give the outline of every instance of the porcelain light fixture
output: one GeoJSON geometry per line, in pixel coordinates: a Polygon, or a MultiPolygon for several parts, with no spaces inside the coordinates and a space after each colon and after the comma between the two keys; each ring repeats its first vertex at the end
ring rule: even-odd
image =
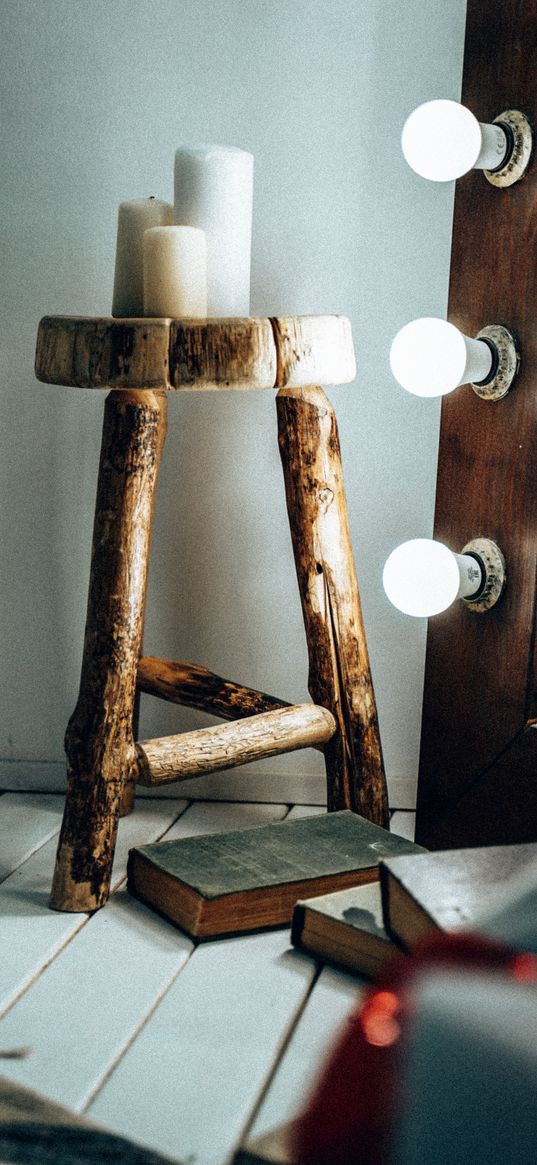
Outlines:
{"type": "Polygon", "coordinates": [[[468,108],[452,100],[436,99],[420,105],[408,117],[403,128],[401,141],[403,153],[407,162],[416,173],[429,180],[440,182],[455,180],[473,169],[483,170],[488,181],[494,186],[503,187],[511,186],[524,175],[531,159],[533,141],[531,125],[522,111],[510,109],[502,112],[491,122],[480,122],[468,108]]]}
{"type": "Polygon", "coordinates": [[[478,538],[468,543],[460,553],[455,553],[442,543],[431,539],[418,538],[404,542],[393,550],[386,561],[383,573],[384,590],[391,603],[403,613],[417,617],[429,617],[447,610],[456,599],[462,598],[473,611],[486,611],[497,602],[504,590],[506,579],[505,561],[501,552],[494,542],[485,538],[478,538]]]}
{"type": "Polygon", "coordinates": [[[415,172],[429,180],[443,182],[457,179],[472,169],[497,169],[505,159],[510,148],[510,142],[504,129],[500,125],[480,123],[471,111],[453,100],[434,100],[421,105],[412,112],[405,123],[402,134],[402,148],[406,161],[415,172]]]}
{"type": "Polygon", "coordinates": [[[448,321],[432,317],[424,317],[407,323],[394,338],[390,352],[390,366],[395,379],[409,392],[422,397],[444,396],[463,384],[471,384],[478,395],[491,400],[499,400],[509,392],[519,367],[519,354],[515,338],[509,330],[501,325],[492,325],[481,330],[476,338],[469,338],[448,321]]]}

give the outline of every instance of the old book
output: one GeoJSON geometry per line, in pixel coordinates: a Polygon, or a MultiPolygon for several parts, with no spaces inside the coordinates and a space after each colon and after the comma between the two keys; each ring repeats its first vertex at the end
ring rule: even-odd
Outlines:
{"type": "Polygon", "coordinates": [[[290,923],[295,903],[302,898],[377,880],[379,863],[383,857],[417,851],[418,847],[349,811],[343,811],[300,819],[294,819],[232,832],[159,842],[130,850],[128,867],[129,889],[136,896],[156,909],[196,938],[212,937],[290,923]]]}
{"type": "Polygon", "coordinates": [[[448,931],[461,928],[470,929],[477,925],[481,916],[494,908],[498,896],[508,879],[519,873],[537,857],[537,843],[472,848],[389,857],[382,864],[380,872],[384,922],[389,933],[410,950],[417,941],[437,931],[448,931]]]}
{"type": "Polygon", "coordinates": [[[384,927],[380,886],[378,881],[298,902],[294,908],[291,933],[291,940],[295,946],[363,975],[373,976],[397,948],[384,927]]]}
{"type": "Polygon", "coordinates": [[[4,1076],[0,1076],[0,1159],[1,1163],[17,1162],[21,1165],[106,1165],[173,1165],[172,1159],[150,1150],[95,1124],[40,1094],[28,1089],[4,1076]]]}
{"type": "Polygon", "coordinates": [[[510,877],[495,897],[493,905],[488,904],[476,918],[476,929],[484,934],[525,952],[537,953],[537,845],[531,860],[510,877]]]}

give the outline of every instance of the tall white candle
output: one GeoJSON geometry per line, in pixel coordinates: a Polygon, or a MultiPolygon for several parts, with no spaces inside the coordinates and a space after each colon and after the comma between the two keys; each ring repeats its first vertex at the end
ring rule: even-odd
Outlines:
{"type": "Polygon", "coordinates": [[[175,157],[175,223],[201,228],[207,234],[207,311],[209,316],[248,316],[250,308],[250,267],[253,187],[253,155],[237,148],[215,145],[207,145],[194,148],[178,148],[175,157]]]}
{"type": "Polygon", "coordinates": [[[173,207],[168,203],[154,197],[136,199],[121,203],[118,210],[118,224],[112,313],[113,317],[138,317],[144,315],[143,298],[143,236],[146,229],[173,223],[173,207]]]}
{"type": "Polygon", "coordinates": [[[205,233],[197,228],[176,225],[154,227],[145,231],[143,241],[144,315],[160,317],[205,317],[207,313],[207,250],[205,233]]]}

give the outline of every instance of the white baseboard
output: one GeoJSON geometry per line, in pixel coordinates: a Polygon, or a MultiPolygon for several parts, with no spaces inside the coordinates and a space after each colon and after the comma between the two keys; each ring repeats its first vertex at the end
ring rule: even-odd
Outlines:
{"type": "MultiPolygon", "coordinates": [[[[138,796],[207,800],[241,801],[323,805],[326,801],[324,774],[300,774],[260,771],[249,768],[213,774],[192,779],[164,789],[138,789],[138,796]]],[[[63,792],[65,788],[65,766],[63,762],[8,760],[0,760],[0,790],[63,792]]],[[[416,781],[410,777],[388,776],[389,808],[414,810],[416,802],[416,781]]]]}
{"type": "Polygon", "coordinates": [[[7,791],[15,791],[64,792],[66,784],[65,763],[61,762],[0,759],[0,789],[7,791]]]}

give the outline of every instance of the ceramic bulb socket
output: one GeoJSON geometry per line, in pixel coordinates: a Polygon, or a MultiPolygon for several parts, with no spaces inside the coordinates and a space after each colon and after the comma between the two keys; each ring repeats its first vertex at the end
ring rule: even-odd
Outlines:
{"type": "Polygon", "coordinates": [[[531,125],[525,114],[518,110],[509,109],[504,111],[497,116],[491,126],[481,127],[491,131],[494,126],[498,126],[505,132],[509,144],[509,148],[504,158],[500,160],[496,167],[488,165],[484,167],[484,174],[489,183],[499,188],[509,187],[522,179],[526,173],[531,161],[533,153],[533,133],[531,125]]]}
{"type": "Polygon", "coordinates": [[[502,325],[489,325],[482,329],[473,342],[483,344],[488,344],[492,354],[492,359],[490,371],[485,377],[469,376],[468,381],[476,394],[483,399],[490,401],[499,401],[511,391],[520,366],[520,353],[517,341],[513,333],[507,328],[502,325]]]}
{"type": "Polygon", "coordinates": [[[497,604],[504,592],[507,580],[506,565],[502,552],[495,542],[487,538],[479,537],[468,542],[462,549],[461,556],[473,558],[481,569],[482,580],[480,589],[474,594],[460,594],[461,599],[469,609],[477,613],[484,613],[497,604]]]}

